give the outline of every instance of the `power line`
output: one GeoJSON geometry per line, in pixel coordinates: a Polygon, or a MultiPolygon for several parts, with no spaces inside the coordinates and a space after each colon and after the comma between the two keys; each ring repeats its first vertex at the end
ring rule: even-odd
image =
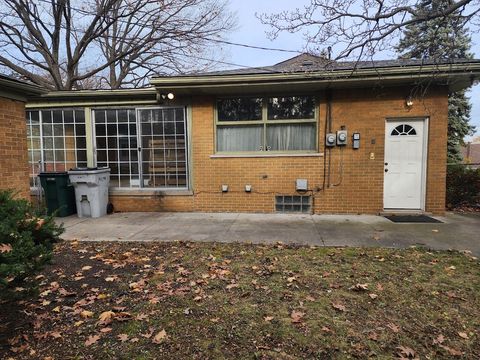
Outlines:
{"type": "MultiPolygon", "coordinates": [[[[253,45],[225,40],[198,36],[205,40],[213,42],[226,44],[230,45],[258,50],[284,52],[289,53],[302,54],[303,51],[287,49],[270,47],[253,45]]],[[[134,40],[136,39],[126,37],[122,37],[109,35],[102,35],[111,39],[130,40],[134,40]]],[[[92,16],[92,13],[85,10],[70,6],[71,9],[83,14],[92,16]]],[[[115,21],[129,25],[132,25],[128,21],[117,18],[115,21]]],[[[51,5],[51,2],[48,0],[37,0],[46,4],[51,5]]],[[[147,24],[143,24],[144,28],[149,26],[147,24]]],[[[75,30],[80,32],[82,31],[77,29],[75,30]]],[[[47,25],[54,26],[53,24],[49,24],[47,25]]],[[[62,28],[66,28],[63,25],[62,28]]],[[[141,13],[141,11],[138,12],[141,13]]]]}

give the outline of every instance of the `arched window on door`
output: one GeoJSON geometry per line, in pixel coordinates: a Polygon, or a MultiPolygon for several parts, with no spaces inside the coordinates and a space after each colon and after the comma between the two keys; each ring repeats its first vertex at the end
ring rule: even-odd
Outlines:
{"type": "Polygon", "coordinates": [[[413,135],[417,135],[415,128],[407,124],[401,124],[394,128],[391,133],[391,136],[400,136],[413,135]]]}

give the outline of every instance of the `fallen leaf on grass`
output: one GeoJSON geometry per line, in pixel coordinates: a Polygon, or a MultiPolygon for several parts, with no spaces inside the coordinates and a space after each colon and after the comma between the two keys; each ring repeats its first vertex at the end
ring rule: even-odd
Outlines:
{"type": "Polygon", "coordinates": [[[62,337],[61,333],[57,331],[52,331],[54,332],[50,332],[49,334],[52,338],[57,339],[62,337]]]}
{"type": "Polygon", "coordinates": [[[11,245],[9,244],[0,244],[0,253],[8,253],[12,251],[13,249],[11,245]]]}
{"type": "Polygon", "coordinates": [[[291,314],[291,322],[294,323],[299,323],[303,321],[303,317],[305,316],[305,313],[299,311],[293,310],[291,314]]]}
{"type": "Polygon", "coordinates": [[[349,288],[350,290],[357,291],[367,291],[368,289],[368,285],[367,283],[363,284],[357,283],[349,288]]]}
{"type": "Polygon", "coordinates": [[[396,348],[398,351],[397,356],[401,358],[410,359],[414,359],[416,358],[415,351],[409,347],[403,346],[399,346],[396,348]]]}
{"type": "Polygon", "coordinates": [[[332,307],[336,310],[343,312],[347,311],[346,310],[346,308],[343,304],[339,303],[332,303],[332,307]]]}
{"type": "Polygon", "coordinates": [[[395,324],[391,323],[387,324],[387,327],[391,329],[394,333],[398,333],[400,331],[400,327],[395,324]]]}
{"type": "Polygon", "coordinates": [[[92,311],[84,310],[80,313],[80,316],[83,318],[89,318],[93,316],[95,314],[92,311]]]}
{"type": "Polygon", "coordinates": [[[272,316],[265,316],[264,319],[265,322],[271,322],[269,321],[273,320],[274,317],[272,316]]]}
{"type": "Polygon", "coordinates": [[[463,354],[463,352],[449,347],[444,345],[439,345],[442,349],[446,350],[451,356],[462,356],[463,354]]]}
{"type": "Polygon", "coordinates": [[[85,342],[85,346],[90,346],[96,343],[100,338],[100,336],[98,335],[90,335],[85,342]]]}
{"type": "Polygon", "coordinates": [[[93,268],[91,267],[93,266],[85,266],[80,270],[85,271],[87,271],[93,268]]]}
{"type": "Polygon", "coordinates": [[[100,329],[100,332],[103,333],[108,333],[112,331],[113,329],[109,327],[107,327],[100,329]]]}
{"type": "Polygon", "coordinates": [[[433,340],[433,344],[435,345],[440,344],[442,344],[445,340],[444,336],[441,333],[437,338],[433,340]]]}
{"type": "Polygon", "coordinates": [[[153,343],[156,344],[160,344],[166,340],[167,336],[167,334],[165,330],[164,329],[157,333],[152,340],[153,343]]]}
{"type": "Polygon", "coordinates": [[[67,291],[66,289],[62,288],[61,287],[58,291],[61,296],[65,297],[69,297],[76,296],[76,293],[74,292],[67,291]]]}
{"type": "Polygon", "coordinates": [[[127,334],[120,334],[117,336],[118,340],[121,340],[119,341],[124,342],[128,341],[129,337],[127,334]]]}
{"type": "Polygon", "coordinates": [[[461,338],[466,339],[468,339],[469,338],[467,333],[465,332],[458,332],[458,334],[461,338]]]}
{"type": "Polygon", "coordinates": [[[377,294],[371,293],[370,292],[369,297],[373,300],[374,300],[379,296],[377,294]]]}
{"type": "Polygon", "coordinates": [[[107,325],[112,322],[113,318],[115,315],[116,314],[112,311],[106,311],[102,313],[101,313],[99,317],[99,321],[98,323],[102,325],[107,325]]]}
{"type": "Polygon", "coordinates": [[[231,283],[233,284],[228,284],[226,287],[227,290],[230,290],[234,288],[238,288],[239,286],[239,284],[237,283],[231,283]]]}

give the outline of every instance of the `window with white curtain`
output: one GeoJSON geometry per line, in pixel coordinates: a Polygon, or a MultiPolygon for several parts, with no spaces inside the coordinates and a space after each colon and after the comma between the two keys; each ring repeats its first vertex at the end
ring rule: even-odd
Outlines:
{"type": "Polygon", "coordinates": [[[221,153],[247,153],[268,151],[275,152],[317,152],[317,112],[314,96],[280,96],[278,97],[234,97],[217,99],[216,108],[216,152],[221,153]]]}

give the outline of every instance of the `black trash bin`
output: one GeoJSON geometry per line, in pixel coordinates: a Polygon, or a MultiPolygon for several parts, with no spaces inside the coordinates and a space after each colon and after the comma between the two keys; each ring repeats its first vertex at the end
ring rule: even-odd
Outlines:
{"type": "Polygon", "coordinates": [[[56,211],[58,217],[65,217],[76,213],[76,208],[74,187],[70,182],[68,172],[44,172],[39,174],[42,187],[44,191],[48,214],[50,215],[56,211]]]}

